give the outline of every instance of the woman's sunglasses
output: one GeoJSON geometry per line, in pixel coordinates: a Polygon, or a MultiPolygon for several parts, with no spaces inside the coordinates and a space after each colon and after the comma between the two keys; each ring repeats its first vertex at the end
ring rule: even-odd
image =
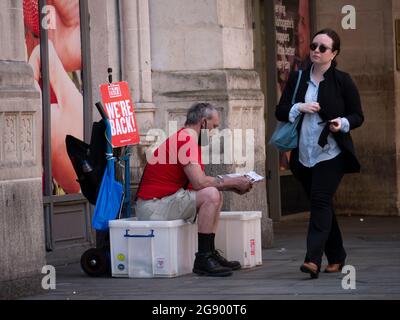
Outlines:
{"type": "Polygon", "coordinates": [[[316,43],[312,43],[310,44],[310,48],[313,52],[314,51],[319,47],[319,51],[322,53],[325,53],[328,49],[332,50],[333,49],[325,46],[326,45],[316,43]]]}

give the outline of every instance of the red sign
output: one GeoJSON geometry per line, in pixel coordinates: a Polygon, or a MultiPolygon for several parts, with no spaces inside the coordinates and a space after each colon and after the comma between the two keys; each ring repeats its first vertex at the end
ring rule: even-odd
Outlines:
{"type": "Polygon", "coordinates": [[[140,142],[139,131],[137,126],[133,103],[131,97],[129,87],[127,82],[116,82],[118,83],[104,84],[100,85],[100,90],[105,111],[109,119],[111,130],[112,139],[111,142],[114,147],[118,147],[136,144],[140,142]]]}
{"type": "Polygon", "coordinates": [[[250,255],[253,256],[255,256],[255,241],[256,240],[252,239],[250,241],[250,246],[251,250],[249,251],[251,251],[250,255]]]}

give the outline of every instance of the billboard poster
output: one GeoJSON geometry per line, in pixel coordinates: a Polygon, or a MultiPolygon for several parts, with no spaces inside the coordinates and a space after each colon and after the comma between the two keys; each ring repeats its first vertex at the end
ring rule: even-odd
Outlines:
{"type": "Polygon", "coordinates": [[[76,175],[66,150],[65,139],[67,133],[83,141],[83,103],[81,74],[82,68],[80,17],[79,6],[79,0],[62,1],[58,0],[48,0],[43,8],[39,8],[39,0],[23,0],[23,10],[27,59],[33,70],[36,85],[39,91],[42,92],[42,77],[49,77],[50,87],[51,137],[52,195],[62,195],[80,192],[80,187],[76,180],[76,175]],[[48,39],[49,70],[48,75],[43,73],[41,69],[40,38],[40,27],[47,29],[48,39]],[[41,12],[45,14],[43,21],[39,21],[41,12]]]}
{"type": "MultiPolygon", "coordinates": [[[[310,7],[309,0],[275,0],[275,21],[276,43],[276,49],[277,55],[276,59],[277,77],[277,95],[279,100],[288,79],[290,72],[307,68],[310,62],[309,57],[310,34],[311,30],[310,11],[310,7]]],[[[289,169],[289,164],[290,152],[280,152],[280,170],[284,171],[289,169]]]]}

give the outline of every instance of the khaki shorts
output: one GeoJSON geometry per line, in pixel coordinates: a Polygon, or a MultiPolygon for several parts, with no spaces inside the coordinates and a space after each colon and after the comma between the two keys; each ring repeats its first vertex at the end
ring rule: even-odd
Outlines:
{"type": "Polygon", "coordinates": [[[137,199],[135,207],[137,219],[140,220],[172,220],[183,219],[189,222],[194,223],[196,219],[197,212],[196,207],[196,192],[191,190],[186,190],[181,188],[174,194],[158,199],[147,200],[137,199]]]}

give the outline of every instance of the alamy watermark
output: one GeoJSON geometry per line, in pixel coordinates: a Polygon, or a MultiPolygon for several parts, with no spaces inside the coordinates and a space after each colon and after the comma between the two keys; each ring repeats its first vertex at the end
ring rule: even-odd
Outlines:
{"type": "Polygon", "coordinates": [[[188,128],[177,134],[178,129],[176,121],[169,121],[169,135],[163,129],[150,129],[147,133],[144,139],[147,142],[153,141],[155,136],[158,140],[151,145],[146,152],[146,159],[149,164],[175,164],[180,163],[184,165],[199,158],[199,144],[201,147],[201,156],[203,164],[215,164],[236,165],[238,173],[250,171],[254,170],[255,156],[255,133],[254,129],[217,129],[209,130],[203,129],[199,136],[195,130],[188,128]],[[169,137],[167,146],[166,140],[169,137]]]}
{"type": "Polygon", "coordinates": [[[50,5],[47,5],[43,6],[41,11],[44,16],[41,21],[41,25],[43,29],[47,30],[54,29],[52,30],[56,29],[56,10],[54,6],[50,5]]]}
{"type": "Polygon", "coordinates": [[[356,270],[354,266],[350,265],[345,265],[342,270],[342,274],[346,274],[343,278],[341,284],[343,289],[346,290],[355,290],[356,288],[356,270]]]}
{"type": "Polygon", "coordinates": [[[55,290],[56,288],[56,271],[54,266],[50,265],[44,265],[41,271],[42,274],[46,274],[45,275],[42,279],[41,285],[44,290],[55,290]]]}
{"type": "Polygon", "coordinates": [[[345,5],[344,7],[343,5],[341,12],[346,15],[342,18],[341,24],[344,30],[353,29],[353,30],[356,29],[356,10],[354,6],[350,5],[345,5]]]}

